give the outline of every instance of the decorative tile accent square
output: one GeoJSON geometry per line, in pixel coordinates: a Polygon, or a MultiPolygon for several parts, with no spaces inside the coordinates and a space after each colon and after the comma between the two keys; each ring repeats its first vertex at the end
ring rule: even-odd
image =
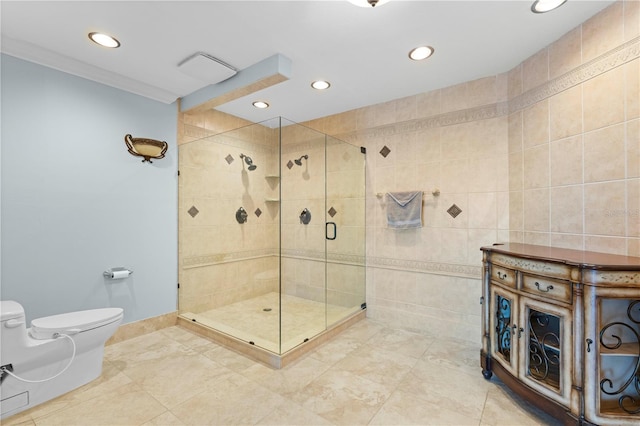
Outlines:
{"type": "Polygon", "coordinates": [[[447,211],[453,218],[456,218],[462,211],[457,205],[453,204],[447,211]]]}
{"type": "Polygon", "coordinates": [[[263,213],[262,212],[259,208],[257,208],[254,213],[256,213],[254,214],[258,217],[261,217],[259,216],[263,213]]]}
{"type": "Polygon", "coordinates": [[[234,161],[234,159],[230,154],[229,154],[225,159],[229,165],[230,164],[234,161]]]}
{"type": "Polygon", "coordinates": [[[189,215],[193,218],[199,213],[199,210],[194,206],[192,206],[188,211],[189,215]]]}
{"type": "Polygon", "coordinates": [[[392,151],[385,145],[381,150],[379,153],[384,157],[386,158],[389,154],[392,151]]]}
{"type": "Polygon", "coordinates": [[[328,214],[332,217],[334,217],[337,212],[332,206],[328,211],[328,214]]]}
{"type": "Polygon", "coordinates": [[[290,160],[289,161],[286,165],[290,170],[293,167],[294,163],[290,160]]]}

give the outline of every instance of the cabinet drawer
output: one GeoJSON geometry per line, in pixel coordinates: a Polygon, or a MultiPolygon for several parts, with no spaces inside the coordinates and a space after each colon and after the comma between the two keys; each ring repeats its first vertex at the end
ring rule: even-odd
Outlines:
{"type": "Polygon", "coordinates": [[[516,272],[513,270],[492,264],[491,269],[491,279],[496,282],[516,289],[516,272]]]}
{"type": "Polygon", "coordinates": [[[523,290],[529,293],[553,299],[567,303],[572,303],[572,288],[571,283],[567,282],[523,274],[522,290],[523,290]]]}

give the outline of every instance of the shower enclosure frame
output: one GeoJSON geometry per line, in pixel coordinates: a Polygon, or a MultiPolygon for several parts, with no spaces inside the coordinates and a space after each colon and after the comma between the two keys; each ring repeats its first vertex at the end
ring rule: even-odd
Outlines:
{"type": "Polygon", "coordinates": [[[205,335],[276,368],[354,322],[365,316],[365,149],[278,117],[179,145],[180,176],[179,187],[179,324],[205,335]],[[249,321],[247,327],[264,330],[277,314],[277,341],[257,335],[253,337],[242,328],[243,321],[249,321]],[[233,217],[239,206],[247,214],[244,223],[233,217]],[[277,288],[277,313],[273,303],[273,288],[277,288]],[[247,310],[258,318],[248,318],[247,310]]]}

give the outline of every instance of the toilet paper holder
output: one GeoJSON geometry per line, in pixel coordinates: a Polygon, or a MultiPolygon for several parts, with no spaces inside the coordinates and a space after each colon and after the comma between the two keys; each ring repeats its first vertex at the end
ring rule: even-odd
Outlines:
{"type": "Polygon", "coordinates": [[[127,268],[123,267],[115,267],[105,270],[103,273],[104,276],[110,279],[123,279],[129,277],[132,273],[133,275],[133,271],[127,268]]]}

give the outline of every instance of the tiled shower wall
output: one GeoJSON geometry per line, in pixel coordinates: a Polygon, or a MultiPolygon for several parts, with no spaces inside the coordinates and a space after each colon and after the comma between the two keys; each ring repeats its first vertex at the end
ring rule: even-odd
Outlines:
{"type": "Polygon", "coordinates": [[[271,129],[256,125],[206,138],[211,134],[249,124],[228,116],[220,115],[213,111],[195,116],[184,115],[181,127],[179,166],[179,255],[180,311],[197,313],[278,290],[278,263],[275,254],[277,248],[279,211],[276,204],[266,201],[278,197],[278,182],[264,176],[275,168],[277,151],[271,129]],[[242,225],[236,222],[235,213],[241,206],[248,214],[248,221],[242,225]],[[248,155],[259,168],[249,171],[239,154],[248,155]]]}
{"type": "Polygon", "coordinates": [[[364,163],[360,149],[311,129],[283,120],[281,129],[243,122],[224,114],[209,111],[198,115],[182,115],[180,146],[180,201],[179,212],[180,311],[197,313],[273,291],[279,291],[281,271],[283,293],[343,307],[359,307],[364,301],[364,163]],[[325,240],[325,223],[328,219],[335,221],[340,229],[340,238],[334,241],[325,240]],[[234,211],[241,206],[246,210],[249,217],[247,223],[237,224],[234,211]],[[239,157],[240,152],[249,155],[258,168],[249,172],[239,157]],[[301,224],[299,217],[303,209],[310,210],[312,219],[308,225],[301,224]],[[234,125],[245,125],[238,130],[224,131],[234,125]],[[328,252],[328,263],[324,262],[325,244],[328,252]],[[282,265],[278,261],[279,248],[282,254],[282,265]],[[298,165],[293,161],[307,155],[298,165]]]}
{"type": "Polygon", "coordinates": [[[281,235],[282,261],[282,288],[284,293],[320,302],[325,301],[325,268],[320,259],[324,254],[324,192],[325,162],[324,137],[321,133],[299,126],[292,125],[282,128],[281,179],[282,196],[281,213],[282,231],[281,235]],[[300,222],[300,214],[305,208],[311,213],[311,221],[306,225],[300,222]],[[302,166],[296,165],[294,160],[299,159],[305,154],[309,158],[301,160],[302,166]]]}
{"type": "Polygon", "coordinates": [[[281,181],[282,189],[282,231],[281,236],[283,267],[283,291],[288,294],[343,307],[358,307],[365,301],[364,288],[364,233],[365,227],[364,204],[364,158],[360,149],[305,127],[294,125],[283,127],[282,135],[281,181]],[[339,235],[335,240],[325,240],[325,224],[328,220],[336,223],[339,235]],[[304,208],[311,212],[311,221],[308,225],[301,224],[299,217],[304,208]],[[297,165],[294,160],[304,156],[309,157],[301,160],[302,165],[297,165]],[[322,260],[327,256],[327,264],[322,260]]]}

